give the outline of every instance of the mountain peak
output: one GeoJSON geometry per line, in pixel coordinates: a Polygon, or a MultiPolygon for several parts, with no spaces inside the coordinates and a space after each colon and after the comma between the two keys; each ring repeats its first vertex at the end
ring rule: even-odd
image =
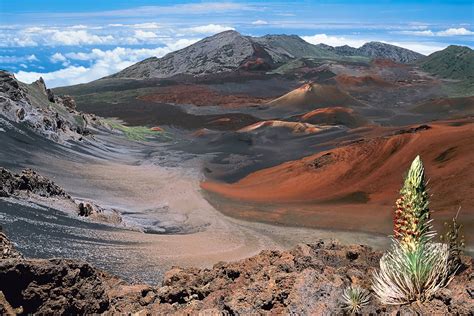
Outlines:
{"type": "Polygon", "coordinates": [[[306,57],[332,57],[332,54],[305,41],[297,35],[267,35],[259,37],[244,36],[234,30],[227,30],[203,39],[185,48],[168,54],[162,58],[150,58],[129,67],[111,77],[142,79],[147,78],[165,78],[180,74],[200,75],[210,73],[225,72],[240,69],[268,69],[295,58],[306,57]]]}

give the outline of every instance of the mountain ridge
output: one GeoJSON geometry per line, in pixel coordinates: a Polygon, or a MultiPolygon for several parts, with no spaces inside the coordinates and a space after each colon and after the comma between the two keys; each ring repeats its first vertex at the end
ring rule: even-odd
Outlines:
{"type": "Polygon", "coordinates": [[[344,46],[335,48],[324,44],[314,45],[307,42],[299,36],[282,34],[272,35],[266,35],[259,37],[245,36],[233,30],[228,30],[203,39],[187,47],[168,54],[161,58],[151,57],[128,67],[121,71],[106,78],[127,78],[132,79],[167,78],[182,74],[197,75],[240,70],[269,70],[295,59],[305,57],[335,59],[348,56],[360,56],[372,58],[386,58],[398,62],[407,63],[415,61],[423,55],[403,48],[378,42],[367,43],[359,48],[344,46]]]}

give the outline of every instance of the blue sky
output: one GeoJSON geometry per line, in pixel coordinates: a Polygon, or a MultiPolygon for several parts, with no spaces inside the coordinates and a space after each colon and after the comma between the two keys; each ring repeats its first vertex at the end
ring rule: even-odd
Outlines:
{"type": "Polygon", "coordinates": [[[245,35],[283,34],[297,34],[312,43],[324,43],[335,46],[346,44],[357,47],[368,41],[382,41],[405,47],[426,54],[442,49],[451,44],[474,46],[474,7],[471,1],[293,1],[211,1],[79,0],[75,1],[55,0],[28,0],[16,1],[0,0],[0,68],[14,72],[19,79],[29,82],[43,76],[49,86],[57,86],[88,82],[118,71],[136,62],[151,56],[160,56],[191,44],[200,39],[227,29],[234,29],[245,35]]]}

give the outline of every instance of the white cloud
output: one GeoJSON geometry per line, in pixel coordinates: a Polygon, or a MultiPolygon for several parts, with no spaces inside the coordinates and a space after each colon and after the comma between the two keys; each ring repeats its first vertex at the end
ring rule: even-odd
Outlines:
{"type": "Polygon", "coordinates": [[[92,61],[91,67],[77,66],[65,64],[66,68],[51,72],[40,73],[36,72],[19,71],[15,75],[19,80],[27,83],[35,81],[40,77],[43,77],[49,87],[63,86],[89,82],[117,72],[139,61],[152,56],[160,57],[170,52],[188,45],[196,41],[196,39],[181,39],[177,41],[171,41],[165,46],[152,49],[143,48],[137,49],[118,47],[111,50],[102,50],[97,48],[93,49],[89,52],[68,53],[62,56],[73,60],[92,61]]]}
{"type": "Polygon", "coordinates": [[[391,42],[393,41],[388,42],[382,41],[383,42],[389,44],[398,46],[415,51],[424,55],[428,55],[434,52],[444,49],[449,45],[445,44],[439,43],[411,42],[391,42]]]}
{"type": "Polygon", "coordinates": [[[4,46],[23,47],[31,47],[38,46],[38,43],[30,37],[26,36],[27,37],[15,37],[11,39],[7,39],[3,44],[4,45],[0,44],[0,46],[4,46]]]}
{"type": "Polygon", "coordinates": [[[207,25],[199,26],[183,29],[183,31],[187,33],[202,34],[214,34],[222,32],[228,30],[235,30],[233,27],[215,24],[209,24],[207,25]]]}
{"type": "Polygon", "coordinates": [[[195,39],[188,39],[170,40],[166,40],[166,46],[172,50],[172,51],[181,49],[185,47],[189,46],[195,43],[201,39],[193,38],[195,39]]]}
{"type": "Polygon", "coordinates": [[[319,44],[321,43],[332,46],[339,46],[348,45],[354,47],[359,47],[366,43],[368,41],[357,39],[353,39],[344,37],[336,36],[331,36],[324,34],[316,34],[312,36],[302,36],[303,39],[307,42],[313,44],[319,44]]]}
{"type": "Polygon", "coordinates": [[[150,39],[157,38],[157,37],[156,33],[148,31],[136,30],[134,33],[134,37],[137,39],[142,40],[146,40],[150,39]]]}
{"type": "Polygon", "coordinates": [[[441,31],[435,32],[431,30],[415,31],[402,31],[398,33],[409,35],[420,36],[438,36],[442,37],[451,36],[461,36],[474,35],[474,32],[463,27],[461,28],[451,28],[441,31]]]}
{"type": "Polygon", "coordinates": [[[89,27],[85,25],[80,24],[82,25],[74,25],[69,27],[69,28],[74,29],[86,29],[89,27]]]}
{"type": "Polygon", "coordinates": [[[37,57],[33,54],[32,55],[20,56],[10,56],[0,55],[0,63],[11,63],[30,62],[39,61],[37,57]]]}
{"type": "Polygon", "coordinates": [[[66,57],[62,54],[58,52],[57,52],[50,57],[50,61],[54,63],[60,62],[64,62],[66,61],[66,57]]]}
{"type": "Polygon", "coordinates": [[[253,21],[252,24],[255,25],[267,25],[268,23],[267,21],[263,20],[255,20],[257,21],[253,21]]]}
{"type": "Polygon", "coordinates": [[[440,36],[458,36],[473,35],[474,33],[474,32],[471,31],[466,29],[467,28],[450,28],[448,29],[443,31],[437,32],[437,35],[440,36]]]}
{"type": "Polygon", "coordinates": [[[15,74],[16,78],[21,81],[28,83],[30,83],[36,80],[40,77],[42,77],[46,80],[47,84],[51,87],[63,85],[67,85],[77,83],[83,83],[88,81],[88,79],[93,80],[93,74],[91,69],[81,66],[79,67],[75,66],[71,66],[57,71],[47,73],[27,72],[22,70],[16,73],[15,74]]]}
{"type": "Polygon", "coordinates": [[[77,31],[55,31],[53,35],[51,36],[52,44],[63,45],[79,45],[104,44],[111,43],[114,39],[112,35],[101,36],[93,34],[87,33],[89,32],[82,30],[77,31]]]}
{"type": "Polygon", "coordinates": [[[32,54],[28,56],[27,59],[27,60],[31,62],[32,61],[39,61],[37,57],[33,54],[32,54]]]}
{"type": "Polygon", "coordinates": [[[403,31],[399,33],[410,35],[423,36],[435,36],[435,33],[430,30],[425,30],[423,31],[403,31]]]}
{"type": "Polygon", "coordinates": [[[25,33],[39,33],[44,31],[44,28],[38,27],[29,27],[25,29],[22,31],[25,33]]]}
{"type": "MultiPolygon", "coordinates": [[[[373,41],[373,39],[355,39],[339,36],[329,36],[325,34],[317,34],[313,36],[301,36],[304,40],[312,44],[316,44],[323,43],[332,46],[339,46],[348,45],[354,47],[359,47],[368,42],[373,41]]],[[[381,42],[398,46],[409,49],[422,54],[428,55],[436,51],[444,49],[447,45],[440,43],[411,42],[401,42],[385,41],[381,41],[381,42]]]]}
{"type": "Polygon", "coordinates": [[[161,24],[154,22],[147,22],[149,23],[146,23],[134,24],[130,26],[134,28],[147,29],[157,29],[162,27],[161,24]]]}
{"type": "Polygon", "coordinates": [[[257,5],[250,5],[227,1],[223,2],[215,2],[208,1],[200,3],[189,3],[164,6],[143,6],[120,10],[89,12],[76,12],[46,13],[41,16],[46,17],[57,17],[61,18],[76,17],[140,17],[155,17],[158,15],[197,15],[209,13],[215,14],[220,12],[241,11],[262,11],[261,7],[257,5]]]}

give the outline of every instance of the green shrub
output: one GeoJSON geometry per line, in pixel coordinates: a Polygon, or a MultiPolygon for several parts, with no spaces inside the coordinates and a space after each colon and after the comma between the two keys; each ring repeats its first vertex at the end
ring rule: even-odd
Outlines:
{"type": "Polygon", "coordinates": [[[353,313],[351,314],[359,313],[363,307],[369,304],[370,300],[370,292],[356,285],[354,286],[350,286],[344,289],[342,296],[342,300],[341,305],[342,309],[346,312],[353,313]]]}

